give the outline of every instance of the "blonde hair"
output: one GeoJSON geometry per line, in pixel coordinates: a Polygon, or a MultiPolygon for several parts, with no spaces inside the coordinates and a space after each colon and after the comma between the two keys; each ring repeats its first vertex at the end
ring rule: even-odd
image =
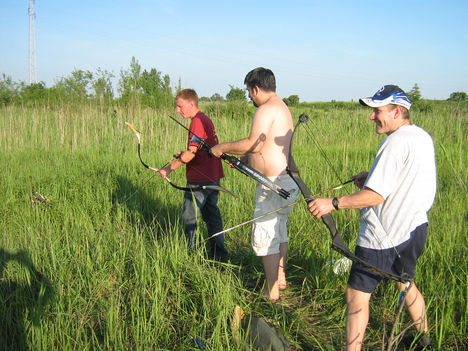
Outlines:
{"type": "Polygon", "coordinates": [[[193,89],[184,89],[180,91],[179,91],[176,96],[176,101],[179,97],[180,98],[184,100],[190,101],[194,103],[194,105],[198,107],[198,100],[199,102],[198,96],[195,90],[193,89]]]}

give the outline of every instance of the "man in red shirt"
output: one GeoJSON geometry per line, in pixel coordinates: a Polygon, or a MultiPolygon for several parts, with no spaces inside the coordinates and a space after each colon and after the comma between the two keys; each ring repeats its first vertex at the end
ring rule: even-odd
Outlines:
{"type": "MultiPolygon", "coordinates": [[[[214,125],[210,118],[200,111],[198,104],[198,96],[194,89],[183,89],[176,95],[176,112],[186,119],[191,119],[186,150],[177,154],[177,158],[159,171],[160,176],[164,178],[168,176],[170,172],[186,164],[187,187],[202,185],[220,185],[220,179],[224,177],[221,160],[209,154],[208,150],[202,148],[198,137],[205,139],[208,144],[212,146],[217,145],[218,141],[214,125]]],[[[189,248],[194,250],[195,244],[195,234],[197,226],[196,220],[197,216],[196,212],[198,208],[207,226],[209,237],[223,230],[221,213],[217,205],[218,199],[218,190],[205,189],[204,190],[188,191],[184,192],[184,201],[182,218],[189,248]]],[[[224,243],[224,235],[218,235],[208,240],[208,253],[210,257],[222,261],[227,260],[228,252],[224,243]]]]}

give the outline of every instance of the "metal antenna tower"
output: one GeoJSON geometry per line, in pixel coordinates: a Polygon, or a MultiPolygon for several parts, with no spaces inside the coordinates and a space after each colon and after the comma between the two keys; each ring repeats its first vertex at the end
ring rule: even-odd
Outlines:
{"type": "Polygon", "coordinates": [[[36,59],[36,53],[35,32],[35,19],[36,15],[35,10],[35,0],[29,0],[28,15],[29,13],[29,84],[37,83],[36,59]]]}

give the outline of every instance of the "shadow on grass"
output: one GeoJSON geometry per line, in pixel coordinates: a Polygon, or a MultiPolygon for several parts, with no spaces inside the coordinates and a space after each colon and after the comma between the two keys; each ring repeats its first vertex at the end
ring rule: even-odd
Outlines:
{"type": "Polygon", "coordinates": [[[53,294],[53,290],[49,280],[38,271],[33,265],[27,252],[23,251],[12,253],[4,249],[0,249],[0,301],[2,301],[0,305],[0,344],[4,350],[29,350],[27,339],[28,332],[27,327],[29,318],[33,325],[38,326],[45,307],[53,294]],[[14,262],[27,272],[30,278],[23,281],[15,281],[5,276],[5,271],[9,264],[14,262]]]}
{"type": "Polygon", "coordinates": [[[240,267],[239,278],[242,283],[244,288],[249,291],[260,291],[262,287],[264,277],[261,259],[255,255],[250,245],[244,242],[238,242],[228,241],[228,247],[230,254],[230,262],[235,265],[240,267]]]}
{"type": "Polygon", "coordinates": [[[150,225],[160,234],[167,233],[174,230],[174,223],[178,223],[182,206],[182,199],[183,193],[180,191],[173,191],[165,184],[152,186],[160,186],[162,193],[171,193],[171,196],[176,196],[181,198],[181,203],[180,207],[168,206],[167,204],[163,204],[145,191],[145,184],[140,185],[136,185],[127,178],[123,176],[116,176],[117,185],[112,197],[113,203],[122,205],[126,207],[129,213],[128,218],[130,222],[135,225],[150,225]]]}

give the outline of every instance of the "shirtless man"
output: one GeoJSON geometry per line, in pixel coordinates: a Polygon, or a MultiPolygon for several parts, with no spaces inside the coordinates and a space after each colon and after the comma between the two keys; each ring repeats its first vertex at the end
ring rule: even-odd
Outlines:
{"type": "MultiPolygon", "coordinates": [[[[256,204],[254,213],[255,217],[295,201],[298,195],[298,189],[296,184],[286,172],[287,162],[293,126],[292,118],[287,106],[276,93],[276,83],[274,75],[271,70],[260,67],[249,72],[246,76],[244,82],[250,98],[257,109],[253,119],[250,135],[246,138],[235,141],[218,144],[211,149],[212,154],[219,158],[224,153],[231,153],[241,155],[248,155],[249,165],[268,177],[276,184],[291,193],[287,201],[259,183],[256,190],[256,204]]],[[[252,234],[252,246],[255,253],[262,258],[267,283],[265,292],[271,301],[277,301],[280,297],[280,290],[286,289],[286,281],[285,268],[288,245],[287,225],[288,215],[292,208],[289,208],[254,222],[252,234]]]]}

